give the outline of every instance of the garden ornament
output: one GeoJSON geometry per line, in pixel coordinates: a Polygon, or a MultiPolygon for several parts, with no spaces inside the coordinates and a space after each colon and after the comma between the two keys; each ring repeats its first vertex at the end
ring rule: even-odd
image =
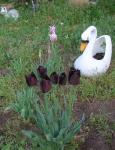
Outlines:
{"type": "Polygon", "coordinates": [[[4,15],[6,18],[14,18],[12,19],[17,20],[19,18],[19,14],[17,10],[16,9],[12,9],[8,10],[7,9],[6,7],[1,7],[0,14],[4,15]]]}
{"type": "Polygon", "coordinates": [[[82,33],[81,38],[83,42],[80,47],[80,48],[83,53],[83,54],[76,59],[74,63],[74,67],[76,70],[80,70],[81,75],[88,77],[97,76],[102,74],[106,72],[108,69],[110,65],[112,53],[112,46],[111,37],[108,35],[104,35],[97,38],[97,30],[95,26],[90,26],[82,33]],[[103,58],[98,60],[97,58],[96,60],[96,55],[100,53],[103,54],[103,58]]]}

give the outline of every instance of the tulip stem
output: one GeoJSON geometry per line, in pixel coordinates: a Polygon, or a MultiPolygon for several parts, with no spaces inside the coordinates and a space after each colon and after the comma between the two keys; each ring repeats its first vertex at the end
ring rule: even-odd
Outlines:
{"type": "Polygon", "coordinates": [[[48,45],[48,59],[52,58],[51,57],[51,52],[52,54],[51,49],[51,44],[53,43],[49,42],[48,45]]]}

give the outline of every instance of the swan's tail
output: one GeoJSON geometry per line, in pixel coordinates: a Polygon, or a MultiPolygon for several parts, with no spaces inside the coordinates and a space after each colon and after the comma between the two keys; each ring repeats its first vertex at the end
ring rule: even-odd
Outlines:
{"type": "Polygon", "coordinates": [[[108,68],[109,66],[111,61],[112,53],[112,44],[111,37],[108,35],[103,36],[105,37],[106,48],[105,49],[105,55],[103,59],[103,60],[107,65],[108,63],[108,68]]]}

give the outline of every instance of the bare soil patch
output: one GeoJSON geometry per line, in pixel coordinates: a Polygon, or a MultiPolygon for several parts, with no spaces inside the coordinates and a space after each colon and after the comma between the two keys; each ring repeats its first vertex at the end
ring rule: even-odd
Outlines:
{"type": "Polygon", "coordinates": [[[0,76],[4,76],[8,74],[9,72],[9,70],[4,68],[0,68],[0,76]]]}
{"type": "Polygon", "coordinates": [[[13,112],[4,112],[0,113],[0,131],[2,127],[3,129],[4,125],[8,122],[7,121],[11,119],[14,114],[13,112]]]}
{"type": "MultiPolygon", "coordinates": [[[[80,150],[114,150],[115,146],[115,132],[111,127],[111,125],[114,121],[115,123],[115,100],[111,100],[113,101],[102,101],[84,102],[77,102],[74,107],[74,109],[75,117],[80,119],[83,113],[85,113],[85,117],[86,119],[84,125],[84,127],[79,134],[78,136],[77,134],[77,139],[83,138],[82,144],[80,146],[80,150]],[[112,135],[111,142],[108,142],[108,140],[106,136],[102,133],[98,131],[93,127],[92,127],[88,124],[89,118],[92,113],[95,115],[99,114],[103,114],[106,115],[109,122],[109,128],[108,132],[112,135]]],[[[31,130],[35,132],[40,132],[36,126],[30,123],[24,123],[15,112],[10,111],[8,112],[0,112],[0,133],[1,135],[5,135],[5,132],[7,132],[7,123],[12,129],[10,130],[15,133],[16,131],[19,132],[23,129],[27,130],[31,130]]]]}
{"type": "Polygon", "coordinates": [[[80,137],[84,137],[84,141],[81,145],[80,150],[115,150],[115,132],[111,127],[114,122],[115,124],[115,100],[111,100],[113,101],[102,101],[84,102],[77,102],[74,107],[74,110],[75,116],[77,119],[81,117],[83,113],[85,113],[86,123],[87,124],[88,124],[89,118],[91,114],[98,115],[105,115],[107,117],[109,126],[109,130],[107,131],[110,136],[111,134],[111,140],[108,142],[107,136],[102,133],[104,132],[100,132],[93,127],[93,128],[88,125],[89,131],[87,134],[86,131],[82,131],[82,136],[80,137]]]}
{"type": "Polygon", "coordinates": [[[84,102],[80,103],[82,102],[77,102],[74,107],[75,116],[79,117],[78,118],[80,117],[82,113],[86,113],[85,114],[87,120],[93,112],[94,115],[99,114],[103,114],[107,116],[110,122],[111,121],[115,121],[115,100],[110,100],[112,101],[98,101],[88,102],[84,102]]]}

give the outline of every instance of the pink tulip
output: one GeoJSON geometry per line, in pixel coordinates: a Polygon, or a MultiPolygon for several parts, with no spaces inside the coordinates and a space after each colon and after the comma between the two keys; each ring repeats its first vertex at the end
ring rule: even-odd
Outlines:
{"type": "Polygon", "coordinates": [[[56,33],[49,34],[50,37],[50,41],[53,42],[57,41],[57,37],[56,33]]]}
{"type": "Polygon", "coordinates": [[[57,39],[56,28],[53,24],[53,26],[50,26],[50,31],[49,29],[50,35],[49,33],[50,41],[53,42],[57,41],[57,39]]]}
{"type": "Polygon", "coordinates": [[[50,26],[50,32],[51,34],[56,32],[56,28],[53,24],[53,26],[50,26]]]}

